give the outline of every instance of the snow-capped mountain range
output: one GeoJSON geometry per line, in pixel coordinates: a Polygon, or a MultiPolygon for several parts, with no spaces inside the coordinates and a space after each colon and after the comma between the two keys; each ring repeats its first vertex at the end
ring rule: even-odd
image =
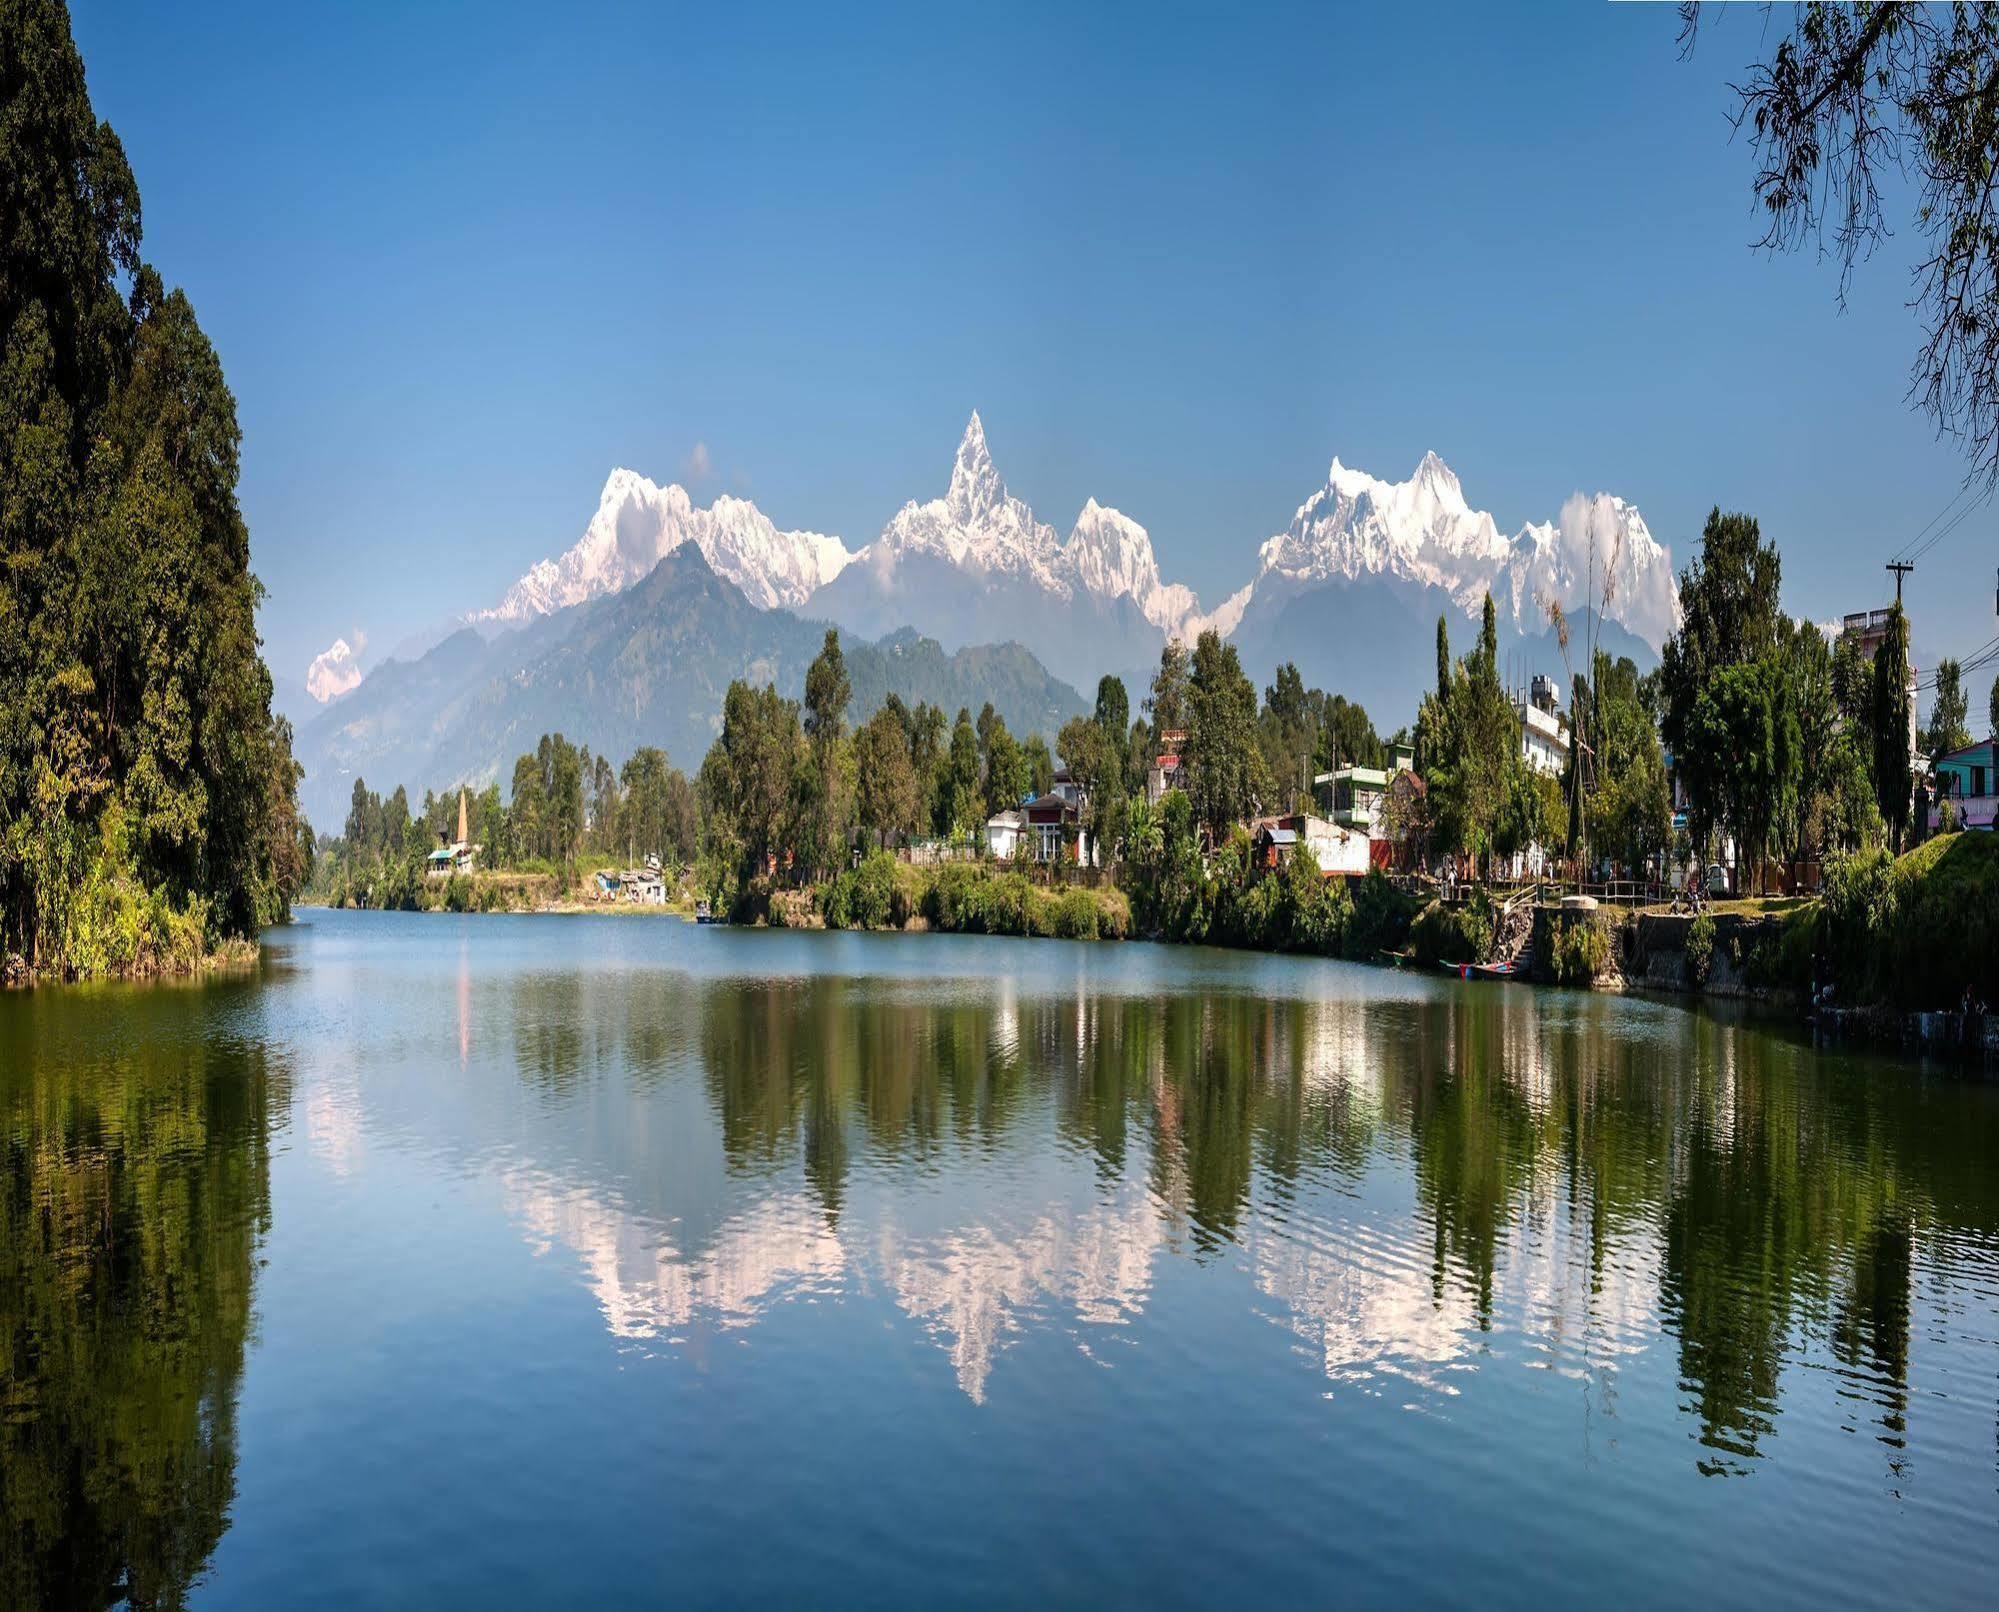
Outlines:
{"type": "Polygon", "coordinates": [[[1299,508],[1289,526],[1263,544],[1248,600],[1268,605],[1287,594],[1332,580],[1376,576],[1443,590],[1468,615],[1477,615],[1489,590],[1503,622],[1524,633],[1541,629],[1551,602],[1573,611],[1591,603],[1656,647],[1678,626],[1677,587],[1668,550],[1654,540],[1636,507],[1610,494],[1571,494],[1554,522],[1526,524],[1511,540],[1502,535],[1490,513],[1469,507],[1457,477],[1437,454],[1429,451],[1406,482],[1388,483],[1333,461],[1325,485],[1299,508]]]}
{"type": "Polygon", "coordinates": [[[1054,602],[1130,600],[1141,615],[1168,636],[1181,633],[1199,608],[1191,588],[1163,582],[1146,528],[1117,510],[1088,499],[1065,542],[1006,486],[992,462],[980,416],[974,410],[959,445],[945,496],[920,503],[911,500],[894,516],[877,539],[853,556],[854,580],[869,575],[879,587],[893,590],[904,569],[920,558],[940,560],[990,586],[1013,578],[1027,583],[1054,602]]]}
{"type": "Polygon", "coordinates": [[[605,482],[596,511],[578,542],[558,558],[538,562],[510,588],[497,607],[474,613],[472,621],[505,625],[519,624],[587,600],[623,590],[649,573],[664,556],[688,541],[695,543],[713,570],[762,608],[799,607],[853,558],[839,539],[808,531],[781,531],[751,502],[723,494],[708,509],[694,505],[687,491],[677,483],[661,487],[637,472],[617,467],[605,482]]]}
{"type": "Polygon", "coordinates": [[[1149,664],[1169,636],[1188,640],[1208,626],[1243,642],[1245,657],[1299,640],[1302,610],[1330,624],[1333,618],[1309,598],[1344,585],[1381,587],[1412,616],[1444,610],[1474,620],[1489,589],[1508,633],[1525,639],[1544,631],[1551,601],[1573,614],[1587,604],[1655,648],[1677,627],[1679,610],[1670,552],[1653,538],[1636,506],[1610,494],[1571,494],[1554,518],[1505,536],[1489,512],[1471,507],[1455,474],[1435,453],[1426,453],[1407,480],[1388,482],[1333,460],[1324,484],[1301,504],[1287,527],[1261,543],[1250,580],[1208,612],[1185,584],[1165,582],[1145,526],[1092,497],[1064,539],[1008,488],[994,465],[980,416],[971,413],[942,496],[904,504],[872,542],[852,551],[836,535],[780,529],[750,501],[724,495],[703,509],[677,483],[662,487],[628,468],[613,470],[582,537],[564,554],[535,564],[494,607],[467,618],[488,631],[516,626],[631,586],[683,543],[693,542],[715,572],[761,608],[786,607],[872,637],[911,625],[952,645],[1017,639],[1059,675],[1087,689],[1103,669],[1131,673],[1149,664]]]}

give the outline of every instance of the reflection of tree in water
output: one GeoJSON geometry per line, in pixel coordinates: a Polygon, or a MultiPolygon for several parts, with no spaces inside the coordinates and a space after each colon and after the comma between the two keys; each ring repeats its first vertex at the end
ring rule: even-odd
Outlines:
{"type": "Polygon", "coordinates": [[[584,1072],[586,1056],[599,1050],[596,1042],[604,1027],[589,1009],[582,976],[577,971],[527,975],[514,983],[509,994],[517,1068],[547,1094],[559,1096],[573,1087],[584,1072]]]}
{"type": "MultiPolygon", "coordinates": [[[[1924,1098],[1952,1108],[1947,1123],[1878,1072],[1855,1073],[1751,1028],[1679,1012],[1638,1025],[1614,1004],[1494,989],[1412,1001],[1263,999],[1227,991],[1127,998],[934,993],[879,981],[731,982],[702,994],[702,1056],[729,1163],[739,1171],[796,1165],[832,1221],[858,1159],[927,1161],[946,1148],[990,1153],[1022,1145],[1022,1117],[1051,1110],[1060,1135],[1087,1149],[1103,1194],[1142,1177],[1160,1216],[1185,1230],[1197,1257],[1235,1245],[1257,1200],[1281,1224],[1311,1176],[1356,1179],[1399,1137],[1412,1166],[1433,1313],[1465,1293],[1469,1323],[1490,1330],[1502,1306],[1530,1302],[1590,1360],[1597,1335],[1624,1351],[1662,1324],[1672,1335],[1705,1471],[1743,1470],[1773,1431],[1786,1356],[1824,1327],[1840,1360],[1878,1379],[1886,1433],[1900,1438],[1907,1415],[1911,1271],[1924,1230],[1939,1221],[1991,1227],[1997,1186],[1978,1166],[1999,1130],[1993,1104],[1959,1091],[1924,1098]]],[[[1327,1264],[1347,1282],[1373,1279],[1350,1256],[1327,1264]]]]}
{"type": "MultiPolygon", "coordinates": [[[[962,1145],[999,1145],[1022,1101],[1024,1064],[992,1004],[982,999],[942,1001],[894,997],[845,979],[733,982],[704,996],[701,1008],[701,1049],[706,1081],[719,1116],[725,1155],[735,1170],[761,1170],[797,1155],[828,1214],[836,1216],[853,1158],[854,1126],[868,1146],[887,1155],[932,1153],[947,1135],[962,1145]]],[[[1045,1005],[1034,1010],[1037,1020],[1051,1017],[1045,1005]]]]}
{"type": "Polygon", "coordinates": [[[1411,1049],[1416,1071],[1408,1086],[1408,1108],[1414,1145],[1419,1201],[1432,1220],[1432,1290],[1439,1303],[1443,1299],[1453,1263],[1470,1279],[1480,1330],[1490,1330],[1496,1260],[1516,1212],[1517,1198],[1531,1178],[1537,1155],[1538,1126],[1517,1082],[1508,1076],[1503,1014],[1460,999],[1450,1020],[1448,1045],[1411,1049]]]}
{"type": "MultiPolygon", "coordinates": [[[[1913,1257],[1913,1238],[1907,1222],[1891,1217],[1882,1221],[1855,1254],[1850,1286],[1836,1310],[1833,1335],[1836,1354],[1850,1369],[1871,1369],[1876,1382],[1884,1442],[1899,1453],[1906,1444],[1913,1257]]],[[[1890,1464],[1900,1474],[1900,1455],[1890,1464]]]]}
{"type": "MultiPolygon", "coordinates": [[[[1911,1190],[1908,1178],[1963,1183],[1963,1157],[1988,1149],[1994,1131],[1989,1103],[1963,1109],[1964,1128],[1935,1125],[1895,1072],[1816,1069],[1788,1045],[1702,1025],[1698,1076],[1688,1084],[1691,1111],[1679,1117],[1678,1166],[1665,1218],[1667,1316],[1681,1336],[1681,1373],[1701,1425],[1705,1472],[1738,1472],[1761,1451],[1779,1407],[1779,1377],[1795,1332],[1818,1317],[1820,1295],[1843,1292],[1830,1329],[1834,1354],[1852,1366],[1868,1359],[1885,1383],[1884,1424],[1899,1438],[1905,1415],[1913,1257],[1917,1227],[1934,1221],[1932,1200],[1911,1190]]],[[[1981,1226],[1993,1224],[1990,1182],[1972,1212],[1981,1226]]]]}
{"type": "MultiPolygon", "coordinates": [[[[248,1333],[256,1246],[269,1222],[268,1123],[287,1098],[260,1050],[230,1038],[137,1035],[109,1061],[80,1055],[62,1031],[67,1018],[91,1008],[85,997],[39,1002],[0,1026],[0,1515],[0,1605],[179,1605],[221,1537],[234,1493],[236,1398],[248,1333]]],[[[162,1019],[200,1012],[197,994],[171,993],[137,1011],[162,1019]]]]}

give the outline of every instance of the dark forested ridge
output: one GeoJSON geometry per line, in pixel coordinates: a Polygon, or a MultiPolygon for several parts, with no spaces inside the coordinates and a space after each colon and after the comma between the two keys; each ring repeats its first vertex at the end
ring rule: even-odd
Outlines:
{"type": "MultiPolygon", "coordinates": [[[[600,755],[625,755],[652,745],[692,768],[718,735],[728,686],[739,679],[796,697],[825,633],[825,623],[757,606],[716,574],[690,542],[665,555],[651,573],[627,589],[569,609],[488,642],[464,628],[415,661],[379,666],[351,693],[300,730],[306,804],[327,824],[344,812],[355,778],[401,781],[418,790],[492,783],[544,733],[561,732],[600,755]]],[[[947,654],[938,642],[905,629],[874,644],[852,644],[846,652],[857,720],[874,713],[892,693],[911,705],[927,701],[949,711],[992,705],[1014,731],[1052,733],[1084,708],[1083,699],[1017,644],[981,645],[947,654]]]]}
{"type": "Polygon", "coordinates": [[[298,816],[290,728],[271,713],[271,684],[255,631],[259,585],[248,569],[248,535],[236,498],[240,428],[219,361],[183,292],[169,289],[141,253],[141,198],[117,135],[93,115],[66,8],[50,0],[0,0],[0,952],[42,972],[83,974],[172,965],[286,913],[311,847],[298,816]]]}

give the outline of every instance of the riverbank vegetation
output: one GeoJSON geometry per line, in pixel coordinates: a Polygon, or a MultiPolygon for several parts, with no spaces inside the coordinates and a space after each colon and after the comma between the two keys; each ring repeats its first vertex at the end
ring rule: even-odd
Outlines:
{"type": "Polygon", "coordinates": [[[65,8],[38,0],[12,0],[0,14],[0,470],[0,957],[15,978],[162,971],[191,967],[216,946],[284,916],[310,868],[311,840],[298,811],[289,725],[271,712],[271,680],[259,653],[247,530],[237,501],[240,431],[219,360],[186,297],[142,256],[140,193],[117,135],[94,116],[65,8]]]}
{"type": "MultiPolygon", "coordinates": [[[[549,734],[513,765],[508,799],[493,782],[466,796],[468,831],[485,863],[475,878],[425,879],[425,853],[456,830],[457,795],[381,798],[358,780],[344,834],[320,843],[316,892],[349,903],[465,910],[582,904],[597,896],[590,868],[658,855],[675,906],[703,899],[737,921],[1091,938],[1128,936],[1367,960],[1392,952],[1444,964],[1484,960],[1521,927],[1476,883],[1450,901],[1375,868],[1362,878],[1324,878],[1303,844],[1275,854],[1248,831],[1254,815],[1315,805],[1312,777],[1340,762],[1389,759],[1365,712],[1281,668],[1260,699],[1229,644],[1205,634],[1190,653],[1169,644],[1136,712],[1122,680],[1102,678],[1093,709],[1055,736],[1015,738],[998,715],[885,702],[856,730],[846,723],[852,694],[837,633],[828,631],[799,702],[739,682],[726,693],[718,738],[691,780],[655,749],[616,765],[549,734]],[[982,843],[985,820],[1053,787],[1059,766],[1078,808],[1061,826],[1055,855],[1023,836],[1020,860],[994,858],[982,843]],[[1147,771],[1170,744],[1187,787],[1147,792],[1147,771]]],[[[1984,933],[1958,915],[1975,885],[1947,833],[1896,863],[1893,836],[1923,831],[1894,800],[1911,773],[1902,636],[1891,625],[1875,661],[1776,610],[1777,556],[1749,518],[1715,513],[1683,582],[1687,621],[1654,675],[1599,653],[1591,676],[1571,680],[1577,737],[1560,776],[1535,773],[1522,758],[1516,717],[1499,682],[1491,611],[1469,655],[1454,658],[1440,629],[1437,687],[1424,695],[1411,738],[1424,789],[1410,819],[1385,825],[1423,863],[1451,856],[1465,871],[1493,867],[1527,844],[1572,856],[1588,844],[1604,866],[1640,871],[1733,842],[1745,885],[1764,866],[1818,860],[1828,869],[1825,901],[1785,897],[1786,921],[1719,950],[1712,916],[1696,922],[1679,983],[1762,989],[1803,992],[1822,962],[1855,992],[1956,1000],[1984,933]],[[1661,728],[1679,736],[1690,832],[1674,841],[1661,728]],[[1884,966],[1885,951],[1925,962],[1884,966]]],[[[1594,921],[1553,926],[1541,977],[1585,985],[1617,970],[1616,926],[1594,921]]]]}
{"type": "MultiPolygon", "coordinates": [[[[1754,942],[1755,956],[1722,956],[1721,980],[1804,990],[1821,955],[1855,992],[1962,991],[1966,971],[1942,954],[1923,973],[1893,977],[1870,953],[1918,922],[1945,936],[1965,929],[1927,889],[1947,864],[1941,851],[1891,876],[1893,849],[1936,838],[1917,801],[1904,617],[1890,609],[1875,642],[1786,617],[1778,606],[1781,560],[1752,517],[1713,510],[1680,585],[1684,621],[1652,674],[1587,644],[1569,688],[1568,754],[1557,772],[1529,762],[1518,693],[1501,684],[1496,614],[1488,600],[1468,654],[1452,654],[1447,621],[1438,621],[1436,685],[1422,694],[1413,726],[1384,743],[1365,711],[1280,666],[1260,697],[1231,643],[1205,632],[1190,649],[1170,642],[1139,701],[1116,676],[1101,678],[1092,708],[1053,735],[1014,736],[996,712],[906,706],[892,695],[852,728],[852,688],[838,633],[829,629],[798,701],[740,681],[726,691],[717,737],[691,779],[655,749],[616,765],[551,733],[515,761],[504,800],[497,779],[466,795],[467,837],[482,848],[475,878],[426,879],[424,856],[455,831],[458,795],[380,798],[357,779],[344,833],[319,843],[315,894],[353,904],[479,909],[601,901],[592,870],[658,857],[671,906],[702,900],[740,922],[1156,939],[1372,960],[1389,951],[1449,964],[1514,955],[1530,926],[1488,893],[1495,876],[1664,882],[1671,872],[1731,861],[1738,891],[1809,888],[1822,870],[1829,892],[1754,942]],[[1392,743],[1408,742],[1419,784],[1382,806],[1367,876],[1324,877],[1306,845],[1251,833],[1280,813],[1331,810],[1319,778],[1343,765],[1386,766],[1392,743]],[[1050,791],[1060,778],[1063,802],[1042,828],[987,831],[988,821],[1050,791]],[[1875,889],[1896,891],[1892,923],[1867,904],[1875,889]],[[1403,870],[1393,879],[1375,865],[1383,848],[1403,870]]],[[[1555,928],[1540,975],[1579,985],[1616,972],[1614,929],[1594,922],[1555,928]]],[[[1684,980],[1700,988],[1715,968],[1713,921],[1692,938],[1684,980]]],[[[1965,721],[1947,677],[1931,731],[1955,738],[1965,721]]]]}
{"type": "Polygon", "coordinates": [[[1818,939],[1840,984],[1841,999],[1856,1004],[1879,1003],[1906,1010],[1957,1007],[1967,991],[1985,1004],[1999,1003],[1999,838],[1987,833],[1960,833],[1939,836],[1897,859],[1877,851],[1839,864],[1823,895],[1818,939]]]}

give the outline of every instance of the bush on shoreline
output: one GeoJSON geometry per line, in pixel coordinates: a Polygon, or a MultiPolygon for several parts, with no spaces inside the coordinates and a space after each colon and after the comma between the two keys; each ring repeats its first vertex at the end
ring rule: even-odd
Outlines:
{"type": "Polygon", "coordinates": [[[1829,870],[1821,905],[1819,938],[1831,963],[1841,1002],[1850,1005],[1877,1003],[1905,1010],[1955,1008],[1968,989],[1990,1005],[1999,1000],[1999,836],[1970,831],[1936,836],[1896,860],[1879,851],[1844,858],[1829,870]]]}
{"type": "Polygon", "coordinates": [[[1480,889],[1461,908],[1452,908],[1433,900],[1417,917],[1410,932],[1418,960],[1427,963],[1477,963],[1486,960],[1494,938],[1490,896],[1480,889]]]}
{"type": "Polygon", "coordinates": [[[1611,944],[1609,931],[1593,914],[1558,927],[1552,946],[1551,973],[1556,984],[1585,987],[1593,985],[1609,961],[1611,944]]]}
{"type": "Polygon", "coordinates": [[[1684,965],[1688,983],[1696,990],[1704,988],[1711,972],[1715,946],[1715,922],[1710,914],[1703,912],[1695,917],[1689,929],[1684,954],[1684,965]]]}

